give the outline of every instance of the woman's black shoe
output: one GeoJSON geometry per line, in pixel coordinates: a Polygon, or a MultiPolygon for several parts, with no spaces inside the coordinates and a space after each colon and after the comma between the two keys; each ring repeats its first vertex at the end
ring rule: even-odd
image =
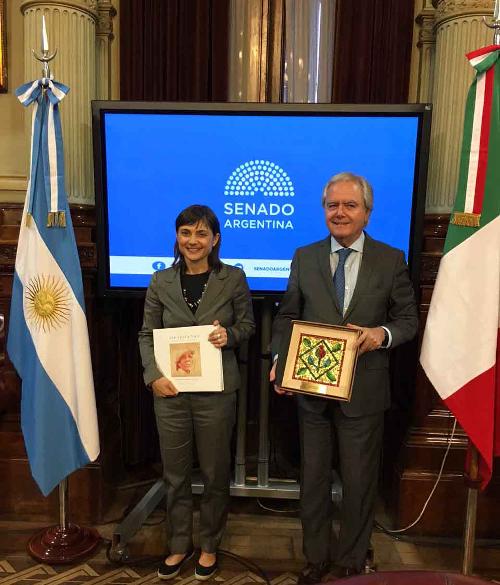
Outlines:
{"type": "Polygon", "coordinates": [[[325,561],[320,563],[309,563],[300,573],[297,581],[298,585],[316,585],[320,583],[324,577],[328,574],[329,570],[330,563],[325,561]]]}
{"type": "Polygon", "coordinates": [[[159,579],[166,580],[172,579],[176,577],[179,573],[183,565],[193,557],[194,553],[194,548],[190,548],[181,561],[173,565],[168,565],[163,562],[158,568],[157,575],[159,579]]]}
{"type": "Polygon", "coordinates": [[[195,567],[195,577],[197,580],[204,581],[209,579],[217,573],[218,569],[218,565],[217,560],[210,566],[202,566],[198,560],[195,567]]]}

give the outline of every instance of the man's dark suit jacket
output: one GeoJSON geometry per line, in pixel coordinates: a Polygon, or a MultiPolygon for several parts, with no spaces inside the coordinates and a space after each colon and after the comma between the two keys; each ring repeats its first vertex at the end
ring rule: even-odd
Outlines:
{"type": "MultiPolygon", "coordinates": [[[[353,324],[366,327],[386,326],[392,334],[392,348],[412,339],[417,331],[417,308],[403,252],[371,238],[365,233],[363,255],[353,296],[344,317],[338,306],[332,276],[330,263],[331,237],[298,249],[293,258],[287,290],[280,305],[279,313],[274,321],[272,347],[273,353],[283,355],[290,332],[290,322],[294,319],[337,325],[353,324]]],[[[362,354],[358,360],[351,401],[339,403],[345,415],[353,417],[371,414],[387,409],[390,404],[389,365],[389,351],[384,348],[362,354]]],[[[327,399],[299,396],[303,408],[320,411],[326,407],[327,399]]]]}

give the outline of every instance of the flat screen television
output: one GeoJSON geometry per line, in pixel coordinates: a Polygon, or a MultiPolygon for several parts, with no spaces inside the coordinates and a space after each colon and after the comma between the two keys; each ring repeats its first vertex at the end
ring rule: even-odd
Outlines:
{"type": "Polygon", "coordinates": [[[405,251],[415,279],[421,242],[431,110],[427,105],[392,106],[292,104],[174,103],[96,101],[92,103],[98,233],[99,292],[104,295],[143,294],[154,271],[172,264],[176,216],[186,206],[196,203],[209,205],[220,218],[222,239],[221,256],[225,262],[243,267],[253,294],[278,294],[286,289],[291,259],[296,248],[320,239],[328,234],[321,206],[322,188],[335,173],[350,171],[365,176],[374,187],[374,208],[367,231],[371,236],[405,251]]]}

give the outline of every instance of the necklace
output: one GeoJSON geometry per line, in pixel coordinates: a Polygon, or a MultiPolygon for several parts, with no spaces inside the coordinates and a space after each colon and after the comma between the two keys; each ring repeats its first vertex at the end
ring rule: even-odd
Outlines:
{"type": "Polygon", "coordinates": [[[202,289],[201,294],[199,298],[194,300],[189,300],[186,288],[182,288],[183,296],[183,297],[186,303],[190,309],[196,311],[201,301],[207,287],[208,282],[207,282],[203,285],[202,289]]]}

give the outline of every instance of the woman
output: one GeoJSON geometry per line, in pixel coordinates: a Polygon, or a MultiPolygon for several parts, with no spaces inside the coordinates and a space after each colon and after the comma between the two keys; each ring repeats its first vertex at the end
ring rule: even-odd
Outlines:
{"type": "Polygon", "coordinates": [[[188,350],[181,353],[175,362],[176,375],[187,375],[191,374],[191,370],[193,366],[193,361],[194,351],[188,350]]]}
{"type": "Polygon", "coordinates": [[[176,219],[176,240],[172,267],[156,272],[153,276],[146,295],[143,325],[138,335],[146,385],[152,388],[167,492],[167,510],[169,554],[157,570],[160,579],[171,579],[177,576],[183,564],[194,555],[192,536],[192,502],[191,479],[193,440],[196,440],[199,462],[204,480],[204,490],[200,505],[200,556],[196,563],[195,577],[202,580],[212,577],[217,570],[217,551],[226,521],[229,496],[230,468],[230,441],[235,419],[236,391],[239,385],[239,373],[234,348],[251,336],[255,328],[250,294],[244,273],[239,269],[222,263],[219,258],[221,239],[219,221],[211,209],[201,205],[193,205],[182,211],[176,219]],[[217,348],[221,348],[225,391],[214,393],[178,393],[173,381],[163,376],[155,364],[152,331],[157,328],[208,325],[216,326],[207,339],[217,348]]]}

